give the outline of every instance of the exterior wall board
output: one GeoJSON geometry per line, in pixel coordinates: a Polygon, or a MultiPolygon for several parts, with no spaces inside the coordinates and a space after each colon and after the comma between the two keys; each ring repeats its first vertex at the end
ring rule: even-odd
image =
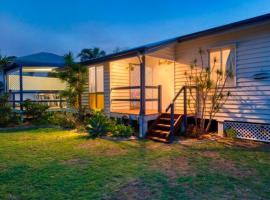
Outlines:
{"type": "MultiPolygon", "coordinates": [[[[196,57],[199,62],[198,48],[206,50],[216,46],[221,46],[225,44],[236,44],[236,87],[228,88],[232,93],[227,102],[216,116],[216,120],[221,121],[227,120],[264,123],[270,123],[270,77],[263,80],[259,80],[254,78],[258,73],[270,73],[270,24],[259,27],[254,27],[249,29],[236,31],[233,33],[224,34],[215,36],[210,36],[202,38],[181,43],[176,48],[175,84],[175,90],[176,92],[185,84],[186,80],[184,72],[189,69],[190,64],[196,57]]],[[[183,99],[179,98],[176,105],[176,109],[181,110],[183,99]]],[[[204,62],[208,63],[208,56],[204,54],[204,62]]]]}

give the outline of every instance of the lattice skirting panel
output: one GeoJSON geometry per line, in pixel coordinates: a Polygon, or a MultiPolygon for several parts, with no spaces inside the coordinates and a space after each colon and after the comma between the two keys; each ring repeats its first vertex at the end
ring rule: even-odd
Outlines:
{"type": "Polygon", "coordinates": [[[238,138],[254,140],[268,142],[270,142],[270,124],[263,124],[247,123],[237,122],[225,121],[224,124],[224,130],[231,128],[235,130],[238,138]]]}

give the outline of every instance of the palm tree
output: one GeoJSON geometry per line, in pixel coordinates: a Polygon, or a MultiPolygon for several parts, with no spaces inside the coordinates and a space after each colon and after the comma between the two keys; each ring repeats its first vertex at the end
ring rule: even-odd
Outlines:
{"type": "Polygon", "coordinates": [[[0,94],[1,92],[4,88],[3,77],[3,70],[4,66],[8,65],[12,63],[12,60],[16,58],[15,56],[11,56],[7,57],[8,56],[2,56],[0,53],[0,94]]]}
{"type": "Polygon", "coordinates": [[[6,65],[10,64],[15,57],[13,56],[8,57],[6,56],[2,56],[0,53],[0,66],[1,68],[6,65]]]}
{"type": "Polygon", "coordinates": [[[107,55],[105,54],[107,53],[99,48],[96,47],[92,48],[88,48],[88,49],[86,48],[81,50],[81,51],[78,55],[78,56],[82,62],[88,60],[95,58],[101,57],[107,55]]]}
{"type": "Polygon", "coordinates": [[[70,105],[77,110],[78,110],[79,116],[80,117],[83,108],[82,107],[81,101],[82,97],[82,94],[84,90],[84,85],[86,84],[87,80],[86,71],[87,73],[87,68],[74,61],[74,59],[73,54],[70,52],[64,56],[65,62],[65,66],[67,67],[57,69],[57,77],[67,83],[67,89],[62,92],[62,96],[66,97],[69,104],[70,105]]]}

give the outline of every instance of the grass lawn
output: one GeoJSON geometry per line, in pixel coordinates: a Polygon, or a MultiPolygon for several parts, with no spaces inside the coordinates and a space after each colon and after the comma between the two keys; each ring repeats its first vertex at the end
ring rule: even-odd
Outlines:
{"type": "Polygon", "coordinates": [[[256,143],[225,140],[219,141],[206,141],[182,144],[169,145],[150,141],[112,141],[100,139],[92,140],[73,131],[66,131],[55,129],[38,129],[18,132],[0,133],[0,199],[136,199],[266,199],[270,199],[270,145],[256,143]]]}

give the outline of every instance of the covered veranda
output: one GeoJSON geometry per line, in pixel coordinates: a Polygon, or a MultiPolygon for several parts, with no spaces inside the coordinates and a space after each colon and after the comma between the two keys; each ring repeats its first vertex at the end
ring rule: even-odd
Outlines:
{"type": "Polygon", "coordinates": [[[50,109],[55,109],[64,108],[66,104],[59,94],[66,87],[65,83],[60,80],[56,78],[55,69],[60,67],[64,67],[64,57],[55,54],[49,53],[39,53],[30,55],[16,58],[12,63],[4,68],[4,78],[5,92],[10,94],[10,101],[14,110],[22,110],[22,104],[25,100],[29,100],[29,101],[43,104],[48,105],[50,109]]]}
{"type": "MultiPolygon", "coordinates": [[[[87,65],[91,68],[96,67],[103,67],[104,88],[104,110],[110,117],[118,117],[127,116],[131,119],[138,120],[140,128],[140,136],[143,137],[147,131],[148,121],[157,119],[163,111],[164,112],[173,99],[175,90],[174,85],[174,44],[168,41],[168,45],[155,46],[152,48],[146,48],[131,50],[113,55],[110,55],[82,63],[87,65]],[[165,51],[171,52],[169,54],[163,53],[165,51]]],[[[91,88],[91,82],[89,82],[89,88],[91,88]]],[[[89,105],[91,105],[91,101],[89,101],[89,105]]],[[[97,84],[95,87],[99,87],[97,84]]]]}

